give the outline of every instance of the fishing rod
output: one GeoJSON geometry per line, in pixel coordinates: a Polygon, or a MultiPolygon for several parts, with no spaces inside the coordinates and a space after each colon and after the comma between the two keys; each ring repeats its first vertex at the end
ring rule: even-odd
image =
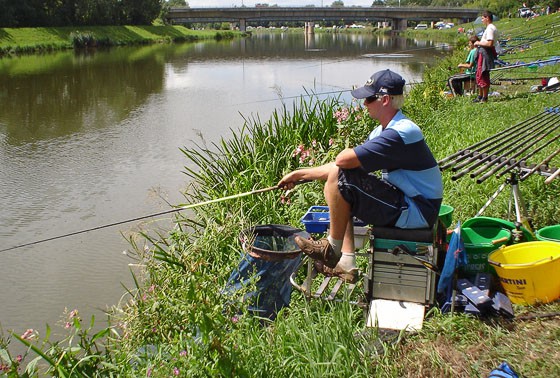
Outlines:
{"type": "MultiPolygon", "coordinates": [[[[190,209],[201,206],[244,197],[255,194],[262,193],[283,188],[278,185],[228,196],[187,205],[183,205],[172,209],[143,216],[111,223],[65,234],[39,240],[6,248],[0,250],[0,252],[4,252],[17,249],[42,243],[72,236],[111,227],[145,219],[165,215],[190,209]]],[[[301,180],[294,183],[296,185],[309,182],[309,180],[301,180]]]]}
{"type": "Polygon", "coordinates": [[[557,58],[546,59],[548,60],[537,61],[526,63],[521,63],[509,65],[491,69],[490,71],[493,72],[510,69],[522,67],[531,66],[530,65],[547,63],[556,62],[560,61],[560,57],[555,57],[557,58]]]}
{"type": "MultiPolygon", "coordinates": [[[[475,172],[470,175],[472,179],[487,169],[491,166],[501,161],[501,162],[488,172],[475,181],[479,184],[486,180],[489,177],[494,174],[500,169],[506,165],[511,163],[510,161],[523,153],[538,143],[551,133],[555,131],[556,127],[555,124],[553,129],[535,139],[530,143],[526,145],[512,155],[510,157],[509,153],[511,153],[515,150],[510,150],[506,154],[497,157],[491,161],[487,162],[487,164],[475,172]]],[[[519,146],[515,147],[519,149],[519,146]]]]}
{"type": "MultiPolygon", "coordinates": [[[[481,157],[485,160],[489,158],[492,155],[503,151],[507,148],[520,142],[514,138],[521,136],[521,142],[533,136],[530,134],[522,135],[528,131],[533,131],[533,124],[529,123],[513,133],[513,134],[502,135],[502,136],[489,141],[487,146],[482,146],[477,150],[473,151],[470,155],[466,155],[462,158],[456,159],[456,163],[467,158],[467,160],[459,164],[455,165],[451,170],[455,172],[477,160],[478,161],[481,157]],[[506,142],[510,140],[512,141],[504,145],[504,142],[506,142]]],[[[462,176],[462,174],[458,176],[458,178],[462,176]]]]}
{"type": "MultiPolygon", "coordinates": [[[[492,154],[477,155],[472,158],[466,163],[461,164],[461,168],[475,160],[479,160],[462,171],[453,176],[451,180],[456,180],[483,164],[486,165],[469,175],[472,179],[485,170],[490,166],[507,158],[509,154],[510,154],[522,147],[528,142],[534,139],[534,134],[527,134],[519,140],[515,140],[503,146],[492,154]]],[[[550,126],[551,121],[548,121],[538,129],[533,131],[547,131],[546,136],[555,130],[556,125],[550,126]]],[[[537,139],[539,141],[543,138],[541,137],[537,139]]],[[[505,160],[509,162],[509,159],[505,160]]]]}
{"type": "Polygon", "coordinates": [[[534,121],[547,112],[543,112],[525,120],[520,122],[479,142],[478,142],[442,159],[438,161],[439,167],[443,170],[455,164],[455,161],[459,160],[458,158],[472,151],[476,148],[481,147],[486,147],[487,144],[491,142],[497,137],[504,134],[508,136],[510,135],[511,131],[526,123],[530,121],[534,121]]]}
{"type": "MultiPolygon", "coordinates": [[[[502,176],[511,170],[517,167],[521,167],[531,157],[535,155],[542,150],[547,147],[553,142],[560,139],[560,134],[554,137],[543,145],[539,146],[529,153],[521,158],[519,160],[517,163],[513,163],[510,161],[509,165],[502,171],[496,174],[497,179],[502,176]]],[[[545,164],[549,162],[552,158],[560,152],[559,150],[548,157],[542,162],[535,167],[540,167],[545,164]]],[[[535,173],[534,167],[530,172],[530,174],[535,173]]]]}
{"type": "Polygon", "coordinates": [[[545,184],[550,184],[554,179],[560,175],[560,168],[559,168],[550,176],[545,180],[545,184]]]}
{"type": "MultiPolygon", "coordinates": [[[[540,163],[538,164],[534,167],[528,172],[526,174],[519,178],[521,181],[524,180],[532,174],[539,170],[543,165],[547,165],[556,155],[560,154],[560,149],[558,149],[547,157],[540,163]]],[[[547,185],[550,182],[546,182],[550,179],[546,178],[548,179],[544,181],[547,185]]]]}

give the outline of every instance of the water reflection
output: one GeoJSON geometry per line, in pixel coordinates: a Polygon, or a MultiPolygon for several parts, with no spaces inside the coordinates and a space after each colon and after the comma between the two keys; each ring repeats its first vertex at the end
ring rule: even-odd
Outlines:
{"type": "MultiPolygon", "coordinates": [[[[302,33],[254,34],[251,38],[172,45],[164,44],[76,54],[70,52],[0,59],[0,238],[3,248],[169,209],[159,195],[174,203],[181,202],[180,191],[186,184],[182,174],[184,159],[178,148],[200,142],[210,144],[240,128],[245,118],[257,116],[263,121],[284,103],[289,110],[289,99],[311,92],[347,96],[352,85],[360,85],[376,70],[390,68],[402,73],[409,83],[419,79],[423,69],[438,57],[434,43],[428,42],[421,48],[412,40],[348,34],[315,34],[306,39],[302,33]]],[[[136,230],[136,224],[124,226],[4,253],[0,270],[0,322],[5,329],[41,328],[45,323],[54,324],[65,307],[80,309],[84,319],[119,300],[124,290],[119,283],[130,280],[128,261],[121,252],[128,246],[119,233],[136,230]]]]}
{"type": "MultiPolygon", "coordinates": [[[[64,136],[86,129],[95,129],[119,123],[142,104],[151,94],[160,92],[163,87],[164,62],[152,53],[138,56],[127,55],[108,61],[105,56],[116,52],[101,52],[93,54],[79,54],[65,53],[52,56],[15,58],[21,60],[18,65],[23,65],[28,70],[23,74],[0,75],[0,107],[3,113],[1,119],[6,130],[7,142],[14,145],[64,136]]],[[[131,51],[117,51],[116,55],[121,55],[131,51]]]]}

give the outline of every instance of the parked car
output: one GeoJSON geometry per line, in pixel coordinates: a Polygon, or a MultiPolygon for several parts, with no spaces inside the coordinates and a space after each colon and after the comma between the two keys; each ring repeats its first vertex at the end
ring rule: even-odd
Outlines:
{"type": "Polygon", "coordinates": [[[428,29],[428,25],[426,24],[418,24],[415,28],[415,30],[424,30],[428,29]]]}
{"type": "Polygon", "coordinates": [[[523,7],[518,9],[518,13],[519,17],[526,18],[532,17],[536,15],[535,14],[530,8],[523,7]]]}

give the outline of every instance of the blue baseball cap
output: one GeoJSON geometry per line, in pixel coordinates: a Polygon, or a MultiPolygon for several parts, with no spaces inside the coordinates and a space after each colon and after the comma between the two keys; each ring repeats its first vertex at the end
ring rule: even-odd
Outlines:
{"type": "Polygon", "coordinates": [[[351,93],[354,98],[361,99],[376,95],[402,95],[404,90],[405,80],[398,74],[388,69],[374,73],[362,87],[352,90],[351,93]]]}

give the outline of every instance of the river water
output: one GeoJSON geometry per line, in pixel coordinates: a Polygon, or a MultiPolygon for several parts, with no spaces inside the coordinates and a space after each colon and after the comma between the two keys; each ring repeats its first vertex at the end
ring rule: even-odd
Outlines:
{"type": "MultiPolygon", "coordinates": [[[[285,103],[289,110],[294,99],[308,92],[351,99],[348,90],[354,85],[362,85],[373,72],[387,67],[397,71],[410,83],[420,80],[424,68],[446,53],[446,49],[431,42],[360,35],[327,33],[306,37],[301,33],[257,33],[250,38],[218,42],[213,41],[174,45],[162,44],[77,53],[71,51],[0,59],[0,250],[133,218],[168,210],[167,202],[180,204],[187,178],[181,173],[185,163],[179,148],[214,142],[229,135],[243,124],[243,117],[259,116],[264,121],[285,103]]],[[[86,321],[95,314],[97,325],[105,326],[104,310],[124,299],[125,287],[132,287],[131,260],[123,253],[131,248],[125,238],[142,229],[165,229],[170,226],[169,217],[121,225],[0,252],[0,328],[21,333],[28,328],[37,329],[43,335],[46,323],[56,328],[65,309],[77,309],[86,321]]]]}

